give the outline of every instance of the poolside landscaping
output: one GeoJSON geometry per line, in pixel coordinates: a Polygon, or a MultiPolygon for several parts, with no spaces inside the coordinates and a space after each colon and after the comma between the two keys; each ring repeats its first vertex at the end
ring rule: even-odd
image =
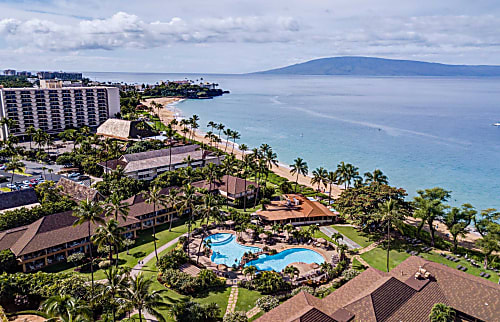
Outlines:
{"type": "Polygon", "coordinates": [[[372,236],[368,234],[363,232],[352,226],[340,225],[332,225],[333,228],[346,237],[350,239],[358,244],[363,248],[368,246],[377,240],[376,236],[372,236]]]}

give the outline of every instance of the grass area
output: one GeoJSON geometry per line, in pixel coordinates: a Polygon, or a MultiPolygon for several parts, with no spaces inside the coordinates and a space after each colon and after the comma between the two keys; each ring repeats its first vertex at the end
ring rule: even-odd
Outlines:
{"type": "Polygon", "coordinates": [[[355,227],[349,226],[332,225],[332,227],[348,238],[360,245],[363,248],[368,246],[378,239],[377,236],[367,234],[361,231],[358,231],[355,227]]]}
{"type": "Polygon", "coordinates": [[[254,321],[266,313],[262,311],[260,311],[260,312],[251,318],[250,317],[249,322],[254,321]]]}
{"type": "MultiPolygon", "coordinates": [[[[431,251],[429,252],[421,252],[420,255],[425,259],[454,268],[460,265],[467,267],[466,273],[477,276],[482,272],[485,272],[491,275],[488,280],[498,284],[499,278],[498,274],[491,270],[486,270],[473,266],[462,257],[459,262],[454,262],[449,260],[442,256],[440,256],[438,252],[431,251]]],[[[390,253],[390,270],[410,256],[405,250],[408,249],[420,251],[420,247],[412,247],[400,240],[393,240],[390,253]]],[[[382,271],[386,271],[386,250],[381,246],[380,246],[366,253],[360,255],[369,265],[382,271]]]]}
{"type": "MultiPolygon", "coordinates": [[[[146,278],[154,280],[152,290],[160,290],[164,291],[163,294],[167,304],[173,304],[179,301],[184,301],[189,299],[189,297],[180,294],[172,290],[167,289],[156,280],[157,271],[156,266],[156,259],[154,258],[144,266],[142,271],[146,278]]],[[[230,287],[224,287],[224,288],[200,294],[199,294],[191,300],[204,304],[215,302],[220,307],[220,317],[222,317],[225,313],[231,289],[230,287]]],[[[174,321],[170,316],[167,308],[158,310],[167,321],[174,321]]],[[[160,257],[177,246],[173,245],[159,255],[160,257]]]]}
{"type": "Polygon", "coordinates": [[[358,259],[354,258],[352,262],[352,268],[361,272],[365,270],[366,270],[367,266],[366,268],[358,259]]]}
{"type": "MultiPolygon", "coordinates": [[[[387,254],[386,250],[381,248],[382,247],[377,247],[370,251],[360,255],[370,266],[375,268],[381,271],[386,271],[386,254],[387,254]]],[[[410,255],[405,252],[401,252],[394,249],[390,251],[389,262],[389,268],[392,269],[398,265],[403,261],[410,256],[410,255]]]]}
{"type": "MultiPolygon", "coordinates": [[[[126,250],[119,253],[120,262],[120,266],[133,267],[143,258],[154,251],[154,246],[153,242],[152,229],[147,229],[138,233],[138,236],[135,241],[135,246],[130,249],[128,255],[126,250]]],[[[156,227],[156,231],[157,247],[159,247],[187,232],[187,225],[180,221],[173,226],[171,232],[168,231],[169,224],[164,224],[156,227]]],[[[74,271],[74,266],[68,263],[63,263],[58,265],[50,266],[44,270],[48,272],[58,272],[62,271],[66,272],[70,272],[74,271]]],[[[103,268],[94,272],[94,278],[97,280],[106,278],[105,277],[103,268]]],[[[90,277],[90,272],[86,273],[78,273],[90,277]]]]}
{"type": "Polygon", "coordinates": [[[246,312],[253,308],[255,306],[255,302],[258,298],[263,297],[261,293],[257,291],[254,291],[243,288],[240,287],[238,291],[238,298],[237,303],[235,309],[235,311],[242,311],[246,312]]]}

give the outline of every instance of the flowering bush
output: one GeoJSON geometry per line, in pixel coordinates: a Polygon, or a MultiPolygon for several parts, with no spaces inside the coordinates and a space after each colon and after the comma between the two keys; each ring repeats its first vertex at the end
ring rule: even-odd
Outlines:
{"type": "Polygon", "coordinates": [[[248,321],[248,317],[247,319],[245,312],[237,311],[235,312],[231,312],[226,314],[223,319],[223,322],[246,322],[248,321]]]}
{"type": "Polygon", "coordinates": [[[314,295],[315,293],[314,289],[312,287],[308,286],[302,286],[295,289],[291,292],[291,296],[294,296],[302,291],[303,291],[310,294],[314,295]]]}
{"type": "Polygon", "coordinates": [[[276,307],[280,304],[279,303],[278,299],[272,296],[268,295],[266,295],[256,300],[256,306],[257,306],[262,310],[265,312],[267,312],[276,307]]]}
{"type": "Polygon", "coordinates": [[[346,269],[342,274],[346,282],[354,278],[360,274],[360,272],[356,270],[352,269],[346,269]]]}

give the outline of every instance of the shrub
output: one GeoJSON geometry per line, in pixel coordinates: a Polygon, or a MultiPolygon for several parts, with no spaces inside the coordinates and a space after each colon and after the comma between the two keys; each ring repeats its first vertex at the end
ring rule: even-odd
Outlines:
{"type": "Polygon", "coordinates": [[[216,321],[218,318],[220,311],[219,307],[216,303],[204,304],[200,304],[196,302],[188,301],[186,302],[179,302],[173,305],[170,311],[171,311],[177,322],[178,321],[205,322],[216,321]]]}
{"type": "Polygon", "coordinates": [[[75,266],[85,258],[85,254],[81,252],[78,252],[68,256],[67,260],[68,261],[66,262],[73,263],[75,266]]]}
{"type": "MultiPolygon", "coordinates": [[[[0,322],[8,322],[8,320],[2,307],[0,305],[0,322]]],[[[238,320],[233,320],[236,321],[238,320]]],[[[232,319],[231,321],[233,321],[232,319]]]]}
{"type": "Polygon", "coordinates": [[[0,251],[0,273],[4,272],[11,273],[16,271],[18,267],[17,261],[15,256],[10,249],[8,249],[0,251]]]}
{"type": "Polygon", "coordinates": [[[312,295],[316,294],[315,293],[314,289],[312,287],[308,286],[302,286],[295,289],[291,292],[291,296],[294,296],[299,293],[303,291],[312,295]]]}
{"type": "Polygon", "coordinates": [[[334,291],[335,288],[329,287],[325,285],[323,285],[316,288],[315,293],[314,295],[318,297],[323,298],[325,297],[334,291]]]}
{"type": "Polygon", "coordinates": [[[341,275],[343,276],[346,281],[346,282],[354,278],[360,274],[360,272],[354,269],[348,269],[344,271],[343,271],[341,275]]]}
{"type": "Polygon", "coordinates": [[[185,252],[181,249],[175,249],[162,256],[157,264],[157,266],[160,270],[173,269],[179,268],[181,265],[189,261],[189,258],[185,252]]]}
{"type": "Polygon", "coordinates": [[[245,312],[239,311],[235,311],[237,312],[231,312],[226,314],[223,318],[223,322],[246,322],[248,321],[248,317],[247,319],[245,312]]]}
{"type": "Polygon", "coordinates": [[[273,271],[264,271],[257,275],[253,282],[255,286],[255,289],[265,294],[272,294],[277,292],[289,290],[291,287],[290,283],[283,280],[282,276],[277,273],[273,271]]]}
{"type": "Polygon", "coordinates": [[[278,299],[273,296],[267,295],[256,300],[256,306],[260,307],[259,308],[265,312],[267,312],[276,307],[280,304],[279,303],[278,299]]]}

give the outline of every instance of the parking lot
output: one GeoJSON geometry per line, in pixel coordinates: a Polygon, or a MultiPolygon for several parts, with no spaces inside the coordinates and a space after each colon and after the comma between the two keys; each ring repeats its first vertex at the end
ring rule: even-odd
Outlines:
{"type": "MultiPolygon", "coordinates": [[[[58,165],[52,165],[42,164],[34,162],[28,161],[21,161],[26,165],[25,173],[30,174],[30,176],[26,176],[17,174],[14,174],[13,183],[27,181],[29,182],[33,179],[40,179],[51,180],[56,182],[60,179],[61,175],[55,174],[61,170],[62,166],[58,165]],[[48,168],[53,169],[53,173],[49,173],[48,168]],[[45,172],[43,167],[46,167],[45,172]]],[[[7,184],[10,184],[12,176],[12,172],[7,172],[3,170],[0,170],[0,175],[5,177],[9,180],[6,182],[1,182],[0,187],[7,187],[7,184]]]]}

